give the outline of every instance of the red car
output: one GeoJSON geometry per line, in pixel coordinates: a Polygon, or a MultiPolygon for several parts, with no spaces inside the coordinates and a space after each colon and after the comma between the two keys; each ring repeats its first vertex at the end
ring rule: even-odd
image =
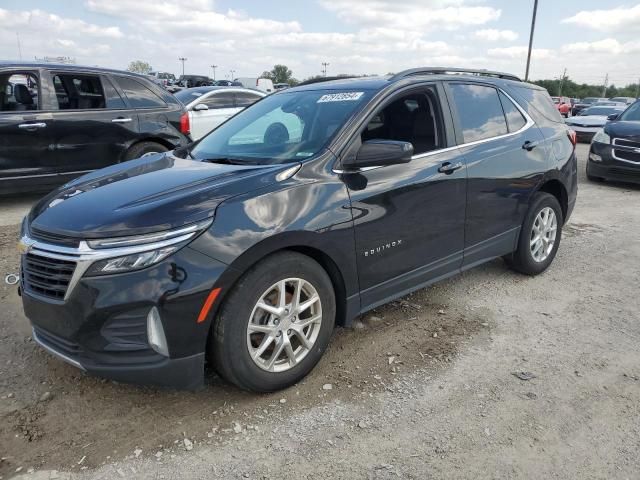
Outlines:
{"type": "Polygon", "coordinates": [[[558,110],[563,117],[567,118],[571,116],[572,105],[570,99],[567,97],[563,97],[553,96],[552,99],[558,110]]]}

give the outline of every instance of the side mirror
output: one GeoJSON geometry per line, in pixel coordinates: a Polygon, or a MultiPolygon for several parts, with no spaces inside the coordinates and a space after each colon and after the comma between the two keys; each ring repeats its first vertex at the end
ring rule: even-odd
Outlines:
{"type": "Polygon", "coordinates": [[[209,108],[206,104],[200,103],[198,104],[197,104],[191,109],[194,111],[204,111],[209,110],[209,108]]]}
{"type": "Polygon", "coordinates": [[[613,121],[617,119],[619,116],[619,114],[615,113],[617,114],[612,114],[607,116],[607,120],[609,121],[613,121]]]}
{"type": "Polygon", "coordinates": [[[358,151],[355,157],[343,160],[343,166],[347,168],[360,168],[378,166],[385,166],[389,165],[402,164],[410,162],[413,155],[414,149],[412,144],[408,142],[388,140],[370,140],[364,142],[358,151]]]}

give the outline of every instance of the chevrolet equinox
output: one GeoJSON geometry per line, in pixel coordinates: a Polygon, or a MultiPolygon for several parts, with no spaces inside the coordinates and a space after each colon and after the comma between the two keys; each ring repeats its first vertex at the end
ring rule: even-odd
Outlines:
{"type": "Polygon", "coordinates": [[[21,294],[26,315],[32,323],[34,340],[49,352],[87,372],[121,381],[191,388],[202,386],[206,360],[227,380],[243,388],[261,392],[279,390],[300,381],[320,360],[336,325],[349,326],[355,317],[390,300],[498,257],[519,272],[533,276],[546,270],[557,253],[563,227],[575,204],[577,189],[575,135],[567,128],[546,91],[508,74],[478,70],[421,68],[383,77],[329,81],[299,86],[265,97],[189,146],[104,168],[69,182],[39,201],[23,221],[21,236],[21,294]]]}

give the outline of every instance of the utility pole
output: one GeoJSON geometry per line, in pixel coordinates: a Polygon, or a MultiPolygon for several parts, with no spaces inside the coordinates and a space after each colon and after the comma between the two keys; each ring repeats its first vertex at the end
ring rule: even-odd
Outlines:
{"type": "Polygon", "coordinates": [[[638,83],[636,87],[636,99],[640,98],[640,77],[638,80],[638,83]]]}
{"type": "Polygon", "coordinates": [[[322,72],[324,77],[328,76],[327,75],[327,66],[331,65],[327,62],[323,62],[322,65],[323,67],[322,72]]]}
{"type": "Polygon", "coordinates": [[[232,69],[230,71],[230,80],[232,81],[234,80],[234,76],[236,71],[232,69]]]}
{"type": "Polygon", "coordinates": [[[566,76],[566,71],[567,71],[566,67],[565,67],[562,75],[560,80],[559,87],[558,96],[561,97],[563,84],[566,76]]]}
{"type": "Polygon", "coordinates": [[[19,32],[16,32],[17,42],[18,51],[19,55],[19,60],[22,60],[21,44],[20,41],[19,32]]]}
{"type": "Polygon", "coordinates": [[[538,4],[538,0],[534,0],[534,5],[531,24],[529,43],[528,49],[527,60],[526,66],[525,81],[528,81],[530,67],[530,63],[535,26],[536,17],[538,4]]]}
{"type": "Polygon", "coordinates": [[[608,82],[608,72],[605,76],[604,84],[603,89],[602,97],[605,98],[606,98],[606,93],[608,82]]]}
{"type": "Polygon", "coordinates": [[[185,63],[187,59],[186,57],[179,57],[178,60],[182,62],[182,74],[184,77],[185,71],[185,63]]]}
{"type": "Polygon", "coordinates": [[[216,78],[215,73],[215,71],[218,66],[214,64],[212,64],[211,67],[213,71],[213,80],[217,79],[216,78]]]}

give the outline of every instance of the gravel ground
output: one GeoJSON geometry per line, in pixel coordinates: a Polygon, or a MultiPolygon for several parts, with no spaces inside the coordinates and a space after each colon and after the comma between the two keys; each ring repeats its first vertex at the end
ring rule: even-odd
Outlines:
{"type": "MultiPolygon", "coordinates": [[[[29,330],[13,288],[0,286],[0,477],[109,479],[238,478],[470,478],[636,479],[640,477],[640,300],[637,286],[640,282],[640,188],[628,185],[588,183],[584,177],[585,145],[581,145],[579,200],[553,266],[542,275],[531,279],[511,272],[498,260],[380,308],[360,319],[352,330],[337,330],[327,356],[303,383],[274,395],[252,395],[233,388],[211,374],[203,392],[187,393],[127,386],[88,377],[41,351],[29,339],[29,330]]],[[[0,228],[0,274],[14,271],[18,259],[13,247],[18,226],[0,228]]]]}

